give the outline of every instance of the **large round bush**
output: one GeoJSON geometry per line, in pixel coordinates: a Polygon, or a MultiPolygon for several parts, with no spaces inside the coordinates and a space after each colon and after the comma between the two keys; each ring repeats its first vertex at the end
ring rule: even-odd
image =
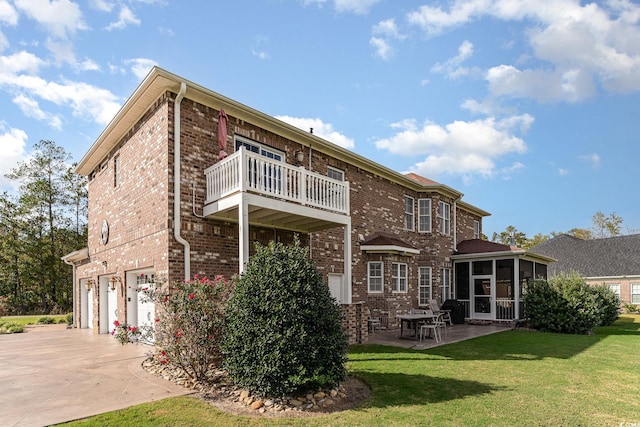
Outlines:
{"type": "Polygon", "coordinates": [[[525,299],[525,311],[531,326],[542,331],[579,334],[592,333],[596,327],[612,324],[618,317],[619,302],[615,293],[606,287],[588,285],[582,276],[573,272],[566,274],[561,274],[548,281],[536,280],[528,283],[525,299]]]}
{"type": "Polygon", "coordinates": [[[341,325],[340,309],[309,257],[306,248],[302,248],[297,237],[293,246],[272,242],[267,246],[256,245],[256,255],[251,257],[244,272],[237,281],[226,311],[227,327],[223,345],[224,365],[231,379],[237,384],[264,396],[278,396],[322,386],[332,385],[344,379],[347,348],[347,340],[341,325]]]}

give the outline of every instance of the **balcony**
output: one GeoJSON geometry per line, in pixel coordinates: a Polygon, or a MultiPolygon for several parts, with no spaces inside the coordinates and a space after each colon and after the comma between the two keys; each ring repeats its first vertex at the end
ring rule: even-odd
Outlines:
{"type": "Polygon", "coordinates": [[[246,205],[249,224],[307,232],[312,232],[347,224],[350,215],[349,200],[349,183],[335,180],[323,175],[308,170],[247,151],[243,146],[235,153],[205,170],[207,191],[205,200],[204,215],[228,221],[239,221],[241,203],[246,205]]]}

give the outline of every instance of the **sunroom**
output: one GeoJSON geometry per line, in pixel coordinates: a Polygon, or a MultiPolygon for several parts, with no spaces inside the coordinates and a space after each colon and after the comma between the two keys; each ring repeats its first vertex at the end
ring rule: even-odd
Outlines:
{"type": "Polygon", "coordinates": [[[509,321],[524,318],[524,295],[526,291],[526,285],[529,279],[547,279],[547,265],[556,260],[519,248],[478,239],[462,241],[457,246],[457,250],[452,257],[454,268],[455,294],[458,301],[465,306],[465,318],[469,320],[494,321],[509,321]]]}

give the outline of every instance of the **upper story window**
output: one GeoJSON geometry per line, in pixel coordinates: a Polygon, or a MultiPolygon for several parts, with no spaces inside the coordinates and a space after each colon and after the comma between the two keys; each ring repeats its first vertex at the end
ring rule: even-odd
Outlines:
{"type": "Polygon", "coordinates": [[[328,166],[327,176],[330,178],[340,181],[344,181],[344,171],[341,170],[330,166],[328,166]]]}
{"type": "Polygon", "coordinates": [[[281,161],[285,158],[284,153],[278,150],[272,148],[268,146],[263,145],[249,139],[236,135],[235,138],[235,147],[236,151],[241,147],[239,146],[244,146],[247,151],[261,155],[274,160],[281,161]]]}
{"type": "Polygon", "coordinates": [[[480,239],[480,225],[479,221],[475,221],[474,219],[473,226],[473,239],[480,239]]]}
{"type": "Polygon", "coordinates": [[[392,263],[392,292],[407,292],[407,283],[408,279],[407,272],[407,263],[392,263]]]}
{"type": "Polygon", "coordinates": [[[450,204],[443,202],[439,202],[438,216],[440,220],[440,224],[439,228],[441,234],[450,235],[450,225],[451,227],[450,218],[450,204]]]}
{"type": "Polygon", "coordinates": [[[404,196],[405,214],[405,229],[410,230],[414,230],[414,204],[415,202],[413,198],[409,196],[404,196]]]}
{"type": "Polygon", "coordinates": [[[431,207],[431,199],[418,199],[418,232],[432,232],[431,207]]]}
{"type": "Polygon", "coordinates": [[[373,293],[379,293],[383,292],[383,262],[368,262],[368,292],[373,293]]]}
{"type": "Polygon", "coordinates": [[[118,187],[120,184],[120,172],[121,174],[120,165],[120,156],[119,154],[115,156],[114,157],[114,164],[113,162],[114,168],[114,187],[118,187]]]}

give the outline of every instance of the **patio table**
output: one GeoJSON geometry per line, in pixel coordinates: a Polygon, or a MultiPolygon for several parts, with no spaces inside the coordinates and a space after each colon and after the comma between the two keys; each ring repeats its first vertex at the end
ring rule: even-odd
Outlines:
{"type": "Polygon", "coordinates": [[[431,322],[438,316],[433,313],[412,313],[410,314],[404,314],[396,315],[396,319],[400,320],[401,328],[400,338],[406,338],[403,335],[404,323],[406,322],[409,328],[413,325],[414,332],[413,339],[417,339],[418,335],[417,326],[420,321],[426,321],[431,322]]]}

